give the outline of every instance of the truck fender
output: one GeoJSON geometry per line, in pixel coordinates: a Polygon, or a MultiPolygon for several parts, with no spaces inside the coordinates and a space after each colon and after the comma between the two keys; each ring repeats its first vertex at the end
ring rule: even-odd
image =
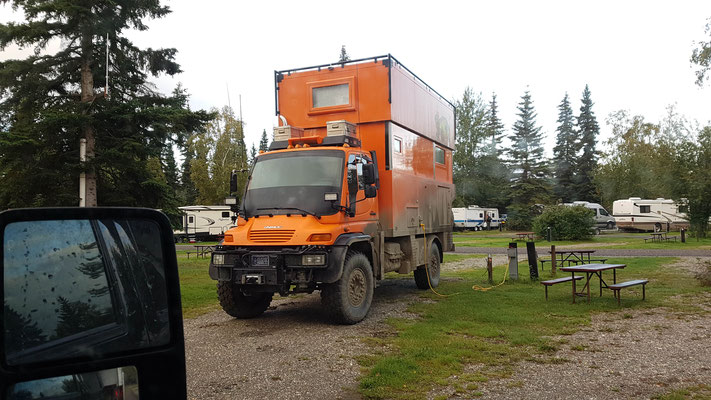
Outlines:
{"type": "Polygon", "coordinates": [[[332,283],[336,282],[341,278],[343,270],[343,266],[348,249],[354,244],[362,242],[367,242],[370,247],[371,236],[360,233],[342,234],[337,238],[332,247],[328,263],[328,268],[314,271],[316,281],[324,283],[332,283]]]}

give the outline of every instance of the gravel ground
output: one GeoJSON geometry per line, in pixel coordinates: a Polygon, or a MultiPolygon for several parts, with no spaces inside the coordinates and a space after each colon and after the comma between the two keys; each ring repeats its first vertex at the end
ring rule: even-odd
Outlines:
{"type": "Polygon", "coordinates": [[[362,341],[362,337],[381,337],[394,334],[383,321],[389,317],[416,317],[405,311],[407,305],[418,299],[417,291],[413,278],[405,279],[387,279],[376,289],[371,309],[366,319],[357,325],[347,326],[330,324],[321,309],[319,293],[295,296],[273,301],[272,306],[263,316],[249,320],[237,320],[220,311],[184,321],[189,399],[358,399],[356,382],[361,370],[354,357],[368,352],[368,346],[362,341]]]}
{"type": "MultiPolygon", "coordinates": [[[[221,311],[185,321],[186,355],[189,399],[358,399],[357,384],[360,368],[355,358],[370,351],[361,338],[389,336],[395,333],[382,321],[389,317],[416,317],[405,310],[408,304],[419,299],[417,290],[411,277],[383,280],[375,293],[371,310],[365,321],[353,326],[331,325],[321,311],[319,294],[313,294],[276,300],[262,317],[250,320],[235,320],[221,311]]],[[[565,362],[554,364],[542,364],[528,361],[520,363],[512,377],[481,384],[478,390],[483,398],[587,398],[592,399],[623,398],[644,398],[676,388],[711,382],[711,313],[681,314],[665,309],[630,310],[595,315],[591,324],[573,335],[553,338],[559,349],[553,356],[565,362]],[[563,381],[574,382],[573,388],[560,385],[563,381]]],[[[458,270],[485,266],[486,258],[472,258],[444,264],[442,270],[458,270]]],[[[688,257],[675,266],[696,274],[710,259],[688,257]]],[[[439,388],[430,397],[445,395],[460,399],[453,389],[439,388]]],[[[699,299],[699,306],[711,312],[711,294],[699,299]]],[[[494,265],[506,264],[506,256],[494,255],[494,265]]],[[[470,393],[461,396],[468,398],[474,395],[470,393]]]]}

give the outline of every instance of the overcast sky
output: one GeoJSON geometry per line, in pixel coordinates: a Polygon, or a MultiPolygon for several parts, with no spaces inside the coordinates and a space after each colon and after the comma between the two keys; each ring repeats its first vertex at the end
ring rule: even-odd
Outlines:
{"type": "MultiPolygon", "coordinates": [[[[273,71],[337,61],[342,44],[353,59],[390,53],[448,99],[458,99],[468,85],[488,101],[494,91],[498,97],[500,115],[509,134],[516,117],[516,107],[524,91],[529,89],[549,148],[554,142],[558,105],[567,91],[577,116],[584,84],[589,84],[596,114],[605,138],[610,132],[604,120],[609,113],[624,108],[655,122],[664,117],[666,105],[676,103],[679,113],[705,124],[711,119],[711,86],[700,88],[694,85],[695,78],[689,59],[695,40],[703,40],[705,20],[711,16],[711,1],[532,1],[462,2],[362,1],[346,3],[330,1],[206,1],[182,0],[165,2],[173,12],[161,20],[148,21],[150,31],[125,33],[141,47],[176,47],[183,73],[173,78],[158,78],[158,87],[166,94],[180,81],[189,90],[193,109],[226,106],[229,91],[233,108],[237,109],[240,94],[248,144],[257,142],[264,128],[271,137],[271,129],[276,123],[274,112],[273,71]]],[[[0,7],[0,20],[22,18],[0,7]]],[[[18,54],[10,47],[0,57],[4,60],[18,54]]]]}

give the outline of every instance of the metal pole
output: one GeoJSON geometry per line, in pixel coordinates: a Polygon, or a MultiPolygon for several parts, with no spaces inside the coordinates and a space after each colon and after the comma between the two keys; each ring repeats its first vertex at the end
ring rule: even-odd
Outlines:
{"type": "Polygon", "coordinates": [[[554,276],[556,273],[557,267],[556,254],[555,245],[551,245],[551,271],[554,276]]]}
{"type": "MultiPolygon", "coordinates": [[[[86,176],[85,172],[80,172],[79,189],[79,195],[80,199],[79,206],[84,208],[86,205],[86,176]]],[[[87,142],[85,138],[80,138],[80,163],[83,167],[85,163],[86,159],[86,144],[87,142]]]]}
{"type": "Polygon", "coordinates": [[[518,262],[517,243],[511,242],[508,249],[509,265],[509,275],[512,280],[518,280],[518,262]]]}
{"type": "Polygon", "coordinates": [[[487,264],[488,280],[491,285],[493,282],[493,269],[492,271],[493,265],[492,258],[491,254],[489,254],[487,260],[487,264]]]}

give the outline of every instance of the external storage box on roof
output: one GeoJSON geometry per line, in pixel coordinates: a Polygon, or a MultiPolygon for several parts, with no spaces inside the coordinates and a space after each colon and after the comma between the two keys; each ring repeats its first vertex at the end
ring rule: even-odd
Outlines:
{"type": "Polygon", "coordinates": [[[420,223],[424,223],[429,231],[439,231],[441,226],[451,226],[452,220],[450,207],[454,192],[452,177],[452,152],[455,140],[454,106],[389,55],[348,63],[275,72],[277,114],[286,117],[288,125],[304,129],[303,135],[327,137],[326,126],[329,121],[346,121],[356,125],[356,137],[360,139],[364,150],[375,150],[378,156],[381,187],[379,198],[380,219],[384,230],[391,236],[420,233],[420,223]]]}

